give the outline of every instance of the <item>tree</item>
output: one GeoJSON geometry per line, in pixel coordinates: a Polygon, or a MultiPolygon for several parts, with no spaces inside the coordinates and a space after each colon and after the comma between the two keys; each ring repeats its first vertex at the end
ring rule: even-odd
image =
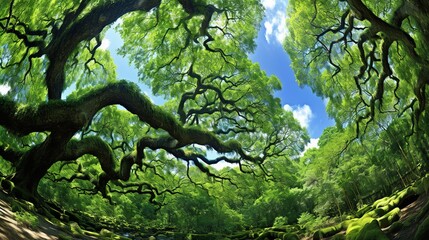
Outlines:
{"type": "MultiPolygon", "coordinates": [[[[315,205],[311,210],[321,216],[343,215],[344,213],[357,210],[364,204],[369,204],[382,197],[388,195],[407,186],[423,175],[425,170],[418,171],[419,167],[414,160],[419,155],[411,152],[415,144],[408,144],[404,141],[399,141],[401,136],[401,128],[405,128],[410,125],[408,119],[401,119],[397,118],[386,130],[381,123],[376,134],[372,131],[365,134],[358,139],[350,141],[355,134],[355,129],[351,126],[344,128],[329,127],[325,129],[318,143],[319,148],[308,149],[299,161],[303,166],[301,171],[303,184],[303,189],[307,192],[307,196],[313,200],[315,205]]],[[[415,139],[413,135],[408,142],[412,143],[415,139]]]]}
{"type": "Polygon", "coordinates": [[[83,193],[92,194],[99,193],[109,199],[109,192],[149,194],[151,202],[157,202],[157,196],[167,193],[174,193],[184,180],[175,174],[182,165],[174,163],[176,159],[183,160],[186,167],[195,166],[201,171],[216,179],[225,180],[222,176],[213,174],[207,165],[224,161],[237,164],[243,172],[254,172],[256,165],[264,170],[264,162],[269,159],[297,153],[308,138],[290,114],[282,110],[279,99],[273,97],[273,91],[280,88],[279,79],[269,76],[247,58],[247,54],[254,50],[257,31],[264,10],[258,1],[220,1],[181,0],[173,1],[150,0],[136,1],[112,0],[100,1],[72,0],[54,4],[50,0],[28,1],[12,0],[0,6],[1,84],[10,86],[12,90],[6,95],[0,97],[0,159],[12,166],[13,172],[4,177],[3,185],[22,198],[33,200],[39,199],[37,190],[40,180],[48,174],[51,181],[84,182],[77,189],[83,193]],[[134,82],[116,79],[114,63],[108,51],[100,48],[104,34],[115,23],[125,42],[120,53],[129,58],[139,71],[140,80],[150,86],[154,93],[165,97],[166,103],[159,107],[145,96],[134,82]],[[204,149],[215,150],[218,154],[210,160],[204,149]],[[176,184],[164,184],[158,179],[170,179],[176,184]],[[71,94],[64,94],[65,89],[71,94]]]}
{"type": "Polygon", "coordinates": [[[291,57],[294,71],[299,82],[308,85],[318,94],[330,99],[328,110],[340,124],[356,122],[357,128],[357,134],[362,133],[362,126],[366,129],[371,122],[385,118],[392,119],[392,114],[401,115],[407,112],[412,118],[412,128],[416,130],[416,126],[427,107],[427,89],[429,72],[427,44],[429,40],[428,28],[429,22],[427,15],[429,5],[427,1],[416,0],[376,2],[357,0],[321,1],[313,0],[305,1],[290,1],[288,24],[290,33],[284,45],[291,57]]]}

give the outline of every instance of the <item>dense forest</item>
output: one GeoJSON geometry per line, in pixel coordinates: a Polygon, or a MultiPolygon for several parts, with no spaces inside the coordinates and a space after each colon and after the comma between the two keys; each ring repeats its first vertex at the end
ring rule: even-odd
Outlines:
{"type": "Polygon", "coordinates": [[[316,147],[303,151],[310,140],[308,133],[274,95],[283,86],[277,77],[268,75],[248,57],[256,48],[256,38],[265,12],[259,0],[226,1],[222,0],[96,0],[36,1],[10,0],[0,5],[0,86],[9,89],[0,95],[0,188],[2,193],[13,198],[12,207],[26,224],[38,226],[33,214],[41,214],[77,239],[84,236],[111,239],[288,239],[333,237],[337,239],[389,239],[393,232],[415,225],[416,239],[423,239],[429,232],[429,204],[422,207],[422,213],[406,223],[394,224],[399,218],[401,209],[426,194],[429,189],[429,154],[429,119],[426,102],[429,79],[429,2],[422,0],[394,0],[381,2],[358,0],[288,0],[286,25],[288,30],[283,45],[290,57],[297,82],[327,100],[326,110],[336,124],[325,129],[316,147]],[[109,50],[100,47],[107,30],[118,32],[124,42],[118,52],[138,70],[138,79],[118,79],[115,64],[109,50]],[[162,105],[156,105],[141,89],[142,84],[149,87],[155,95],[166,99],[162,105]],[[218,168],[220,162],[229,164],[218,168]]]}

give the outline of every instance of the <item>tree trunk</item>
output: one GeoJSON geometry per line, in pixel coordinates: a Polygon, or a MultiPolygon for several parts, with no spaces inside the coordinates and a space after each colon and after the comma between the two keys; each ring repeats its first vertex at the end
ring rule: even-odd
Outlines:
{"type": "MultiPolygon", "coordinates": [[[[18,168],[16,172],[13,176],[11,180],[14,184],[14,188],[12,189],[12,193],[19,198],[21,198],[33,202],[38,200],[39,196],[37,190],[40,180],[46,175],[47,171],[52,164],[46,167],[47,164],[43,163],[44,166],[42,166],[35,161],[34,160],[35,165],[29,164],[24,164],[18,168]]],[[[30,162],[29,160],[25,162],[30,162]]]]}
{"type": "Polygon", "coordinates": [[[26,153],[15,165],[16,170],[15,174],[11,178],[12,183],[13,181],[14,187],[12,193],[23,199],[34,202],[38,200],[39,196],[37,190],[40,180],[45,176],[52,165],[59,160],[59,157],[63,152],[67,143],[72,136],[72,134],[67,134],[51,133],[43,143],[35,146],[26,153]]]}

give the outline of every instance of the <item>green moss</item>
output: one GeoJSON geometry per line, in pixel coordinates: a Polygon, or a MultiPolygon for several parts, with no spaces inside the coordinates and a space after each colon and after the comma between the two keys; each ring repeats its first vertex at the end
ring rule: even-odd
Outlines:
{"type": "Polygon", "coordinates": [[[364,226],[359,233],[356,239],[363,240],[373,240],[375,239],[380,240],[384,240],[384,239],[388,240],[387,236],[383,233],[378,225],[377,221],[373,221],[364,226]]]}
{"type": "Polygon", "coordinates": [[[374,209],[375,216],[373,217],[380,217],[384,215],[389,212],[389,211],[391,207],[391,205],[385,205],[385,206],[378,208],[374,209]]]}
{"type": "Polygon", "coordinates": [[[71,240],[74,238],[66,234],[59,234],[58,237],[59,240],[71,240]]]}
{"type": "Polygon", "coordinates": [[[346,235],[346,239],[350,240],[375,239],[387,239],[387,238],[381,230],[379,226],[378,227],[378,222],[374,218],[368,217],[363,217],[359,219],[354,219],[349,225],[347,228],[346,235]]]}
{"type": "Polygon", "coordinates": [[[5,178],[0,178],[0,187],[4,190],[8,192],[12,192],[14,190],[15,186],[13,182],[5,178]]]}
{"type": "Polygon", "coordinates": [[[78,223],[74,222],[71,222],[70,225],[70,230],[72,234],[76,236],[80,236],[84,235],[84,233],[82,229],[81,228],[78,223]]]}
{"type": "Polygon", "coordinates": [[[114,239],[114,233],[108,230],[103,228],[103,229],[100,230],[99,237],[101,239],[114,239]]]}
{"type": "Polygon", "coordinates": [[[229,236],[229,238],[234,239],[240,240],[243,239],[241,240],[248,239],[250,237],[251,233],[248,231],[245,231],[241,232],[235,233],[229,236]]]}
{"type": "Polygon", "coordinates": [[[356,218],[352,218],[354,219],[349,219],[342,222],[341,224],[342,230],[346,230],[351,223],[357,220],[356,218]]]}
{"type": "Polygon", "coordinates": [[[426,217],[423,221],[419,226],[414,236],[414,239],[417,240],[421,240],[428,239],[429,233],[429,217],[426,217]]]}
{"type": "Polygon", "coordinates": [[[363,226],[368,223],[374,220],[374,218],[365,216],[363,218],[357,219],[352,220],[349,224],[346,231],[346,236],[350,236],[354,235],[359,231],[360,231],[363,226]]]}
{"type": "Polygon", "coordinates": [[[344,234],[337,234],[335,235],[330,239],[335,240],[345,240],[346,238],[344,234]]]}
{"type": "Polygon", "coordinates": [[[65,227],[66,229],[66,225],[62,222],[61,221],[54,217],[51,218],[47,220],[47,221],[54,225],[64,229],[65,227]]]}
{"type": "Polygon", "coordinates": [[[356,215],[357,217],[361,217],[366,213],[372,209],[372,206],[368,205],[366,205],[362,206],[357,212],[356,215]]]}
{"type": "Polygon", "coordinates": [[[336,234],[342,230],[343,230],[343,226],[342,223],[339,223],[339,224],[332,226],[320,229],[313,234],[313,239],[319,239],[323,238],[330,237],[336,234]]]}
{"type": "Polygon", "coordinates": [[[10,207],[11,205],[11,211],[13,212],[17,212],[22,211],[22,208],[20,204],[16,201],[12,201],[10,207]]]}
{"type": "Polygon", "coordinates": [[[19,211],[15,213],[15,217],[18,222],[29,228],[34,229],[38,226],[39,226],[39,220],[38,216],[26,211],[19,211]]]}
{"type": "Polygon", "coordinates": [[[83,231],[85,235],[94,237],[99,238],[99,233],[92,231],[87,230],[83,230],[83,231]]]}
{"type": "Polygon", "coordinates": [[[398,200],[397,207],[402,208],[406,206],[417,199],[419,195],[416,188],[413,186],[411,186],[398,193],[397,198],[398,200]]]}
{"type": "Polygon", "coordinates": [[[383,240],[388,239],[386,235],[382,232],[378,224],[377,220],[374,219],[369,217],[366,217],[359,219],[351,223],[350,224],[346,232],[346,239],[349,240],[372,240],[376,239],[379,240],[383,240]]]}
{"type": "Polygon", "coordinates": [[[389,212],[387,213],[383,216],[377,219],[378,222],[380,227],[384,228],[389,226],[394,222],[398,221],[400,217],[399,214],[400,214],[400,210],[397,206],[397,208],[395,208],[389,212]]]}
{"type": "Polygon", "coordinates": [[[14,212],[27,211],[32,212],[36,212],[36,209],[33,203],[27,201],[19,200],[14,200],[10,203],[11,205],[11,210],[14,212]]]}
{"type": "Polygon", "coordinates": [[[403,228],[404,224],[400,222],[397,221],[392,224],[391,225],[389,229],[390,234],[391,233],[395,233],[398,232],[403,228]]]}
{"type": "Polygon", "coordinates": [[[374,208],[378,208],[388,205],[389,201],[390,201],[390,197],[386,197],[379,199],[375,201],[372,205],[374,208]]]}
{"type": "Polygon", "coordinates": [[[299,240],[299,236],[297,234],[293,233],[285,233],[281,239],[284,240],[299,240]]]}
{"type": "Polygon", "coordinates": [[[378,217],[380,212],[377,212],[381,210],[376,211],[376,209],[373,210],[368,212],[363,215],[362,218],[376,218],[378,217]]]}
{"type": "Polygon", "coordinates": [[[128,240],[129,238],[124,237],[117,235],[113,232],[109,230],[103,228],[100,232],[98,238],[101,239],[105,239],[124,240],[128,240]]]}
{"type": "Polygon", "coordinates": [[[342,230],[342,228],[341,224],[339,224],[326,228],[322,229],[322,234],[325,236],[331,236],[337,233],[342,230]]]}

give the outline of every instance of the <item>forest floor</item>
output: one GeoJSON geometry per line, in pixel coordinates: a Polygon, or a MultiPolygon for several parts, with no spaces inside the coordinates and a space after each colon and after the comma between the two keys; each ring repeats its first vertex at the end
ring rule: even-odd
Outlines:
{"type": "MultiPolygon", "coordinates": [[[[403,223],[412,217],[415,216],[420,213],[423,207],[428,203],[429,199],[429,193],[426,193],[426,194],[419,196],[419,198],[405,207],[401,209],[400,217],[399,222],[403,223]]],[[[420,223],[419,221],[418,223],[412,224],[409,226],[405,226],[398,232],[397,233],[388,235],[389,239],[400,240],[406,240],[413,239],[418,227],[419,227],[420,223]]],[[[422,219],[423,222],[423,218],[424,220],[426,216],[425,215],[422,219]]],[[[382,229],[385,230],[389,230],[387,229],[382,229]]]]}
{"type": "MultiPolygon", "coordinates": [[[[81,237],[77,238],[74,238],[73,235],[63,230],[61,227],[54,224],[45,219],[44,217],[36,213],[31,213],[38,218],[37,226],[30,226],[17,220],[16,214],[12,210],[12,202],[15,200],[0,190],[0,239],[3,240],[28,240],[45,240],[68,239],[82,239],[81,237]]],[[[89,237],[83,239],[95,239],[89,237]]]]}
{"type": "MultiPolygon", "coordinates": [[[[414,222],[414,224],[405,224],[407,220],[409,220],[421,213],[423,208],[429,201],[429,192],[419,196],[416,200],[411,202],[406,206],[401,209],[399,223],[402,223],[402,227],[400,231],[393,233],[390,232],[389,229],[391,226],[381,229],[386,234],[389,239],[396,240],[408,240],[413,239],[416,232],[421,223],[420,221],[423,221],[429,213],[423,216],[419,222],[414,222]]],[[[323,238],[327,240],[336,238],[334,236],[327,238],[323,238]]],[[[345,235],[345,231],[338,233],[341,235],[345,235]]],[[[309,240],[313,238],[308,238],[305,240],[309,240]]]]}
{"type": "MultiPolygon", "coordinates": [[[[32,213],[38,217],[37,226],[29,226],[17,220],[16,215],[12,210],[12,203],[14,199],[0,190],[0,239],[9,239],[13,240],[28,239],[32,240],[41,239],[47,240],[64,239],[93,239],[95,238],[87,237],[83,238],[80,236],[77,238],[63,228],[52,223],[47,220],[42,216],[35,213],[32,213]]],[[[420,213],[422,209],[429,200],[429,193],[417,197],[417,199],[405,207],[401,209],[401,212],[399,222],[403,222],[412,217],[420,213]]],[[[402,228],[399,232],[392,234],[388,234],[389,239],[402,240],[407,240],[412,239],[419,225],[418,223],[402,228]]],[[[389,233],[388,228],[382,230],[389,233]]]]}
{"type": "Polygon", "coordinates": [[[0,191],[0,239],[45,239],[49,240],[54,239],[59,239],[56,237],[64,233],[54,225],[49,223],[45,220],[43,218],[39,218],[39,223],[36,229],[32,229],[24,224],[16,220],[16,217],[10,205],[10,198],[0,191]]]}

